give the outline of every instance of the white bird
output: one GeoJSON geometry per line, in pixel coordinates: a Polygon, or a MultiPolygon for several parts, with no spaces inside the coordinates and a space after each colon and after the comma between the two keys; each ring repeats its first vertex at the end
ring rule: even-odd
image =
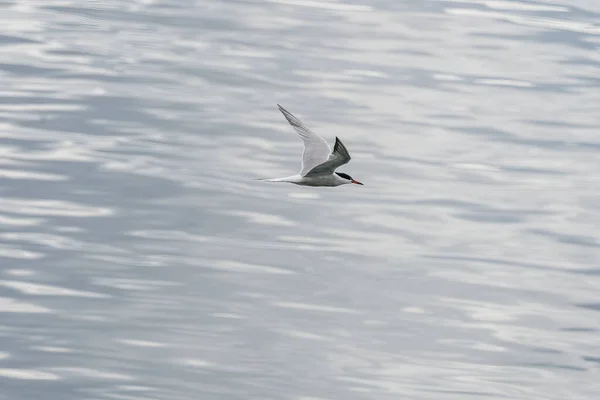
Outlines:
{"type": "Polygon", "coordinates": [[[279,109],[298,134],[304,145],[304,149],[302,157],[302,166],[299,174],[283,178],[263,179],[259,179],[271,182],[285,182],[308,186],[324,186],[333,187],[351,183],[360,185],[364,184],[355,180],[347,174],[334,171],[339,167],[349,162],[351,158],[346,148],[337,136],[333,151],[324,139],[313,132],[304,125],[305,124],[278,104],[279,109]]]}

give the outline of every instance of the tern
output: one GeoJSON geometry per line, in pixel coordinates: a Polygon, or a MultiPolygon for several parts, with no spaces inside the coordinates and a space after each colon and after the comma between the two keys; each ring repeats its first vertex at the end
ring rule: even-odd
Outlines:
{"type": "Polygon", "coordinates": [[[301,170],[299,174],[287,177],[267,179],[259,179],[271,182],[286,182],[304,186],[333,187],[348,184],[354,184],[363,185],[363,183],[354,180],[349,174],[334,171],[339,167],[349,162],[351,158],[347,149],[338,137],[336,137],[333,152],[325,140],[321,137],[307,128],[305,124],[288,111],[278,104],[278,107],[290,124],[296,131],[303,143],[304,147],[302,158],[301,170]]]}

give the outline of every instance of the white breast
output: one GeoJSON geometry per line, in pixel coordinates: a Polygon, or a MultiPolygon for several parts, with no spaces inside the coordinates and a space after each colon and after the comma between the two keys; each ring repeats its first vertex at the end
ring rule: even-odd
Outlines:
{"type": "Polygon", "coordinates": [[[302,177],[297,182],[292,182],[299,185],[310,186],[321,186],[332,187],[339,186],[344,184],[351,183],[347,180],[342,178],[335,174],[328,174],[324,175],[320,175],[307,177],[302,177]]]}

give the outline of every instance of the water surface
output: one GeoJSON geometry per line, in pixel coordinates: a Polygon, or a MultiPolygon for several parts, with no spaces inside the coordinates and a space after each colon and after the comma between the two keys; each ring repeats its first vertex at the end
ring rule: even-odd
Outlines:
{"type": "Polygon", "coordinates": [[[557,2],[372,0],[339,2],[317,0],[163,1],[0,1],[0,399],[465,399],[590,399],[600,395],[599,194],[600,106],[600,6],[592,1],[557,2]],[[302,145],[275,105],[280,103],[332,143],[336,134],[344,141],[354,159],[341,169],[366,185],[314,188],[256,182],[254,178],[292,175],[298,171],[302,145]]]}

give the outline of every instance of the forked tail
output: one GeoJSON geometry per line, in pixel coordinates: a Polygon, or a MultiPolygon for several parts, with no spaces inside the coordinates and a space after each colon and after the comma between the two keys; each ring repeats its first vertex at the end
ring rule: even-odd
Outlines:
{"type": "Polygon", "coordinates": [[[284,182],[283,178],[257,178],[253,180],[257,180],[260,181],[275,182],[284,182]]]}
{"type": "Polygon", "coordinates": [[[257,180],[271,182],[284,182],[295,183],[294,177],[284,177],[282,178],[257,178],[253,180],[257,180]]]}

